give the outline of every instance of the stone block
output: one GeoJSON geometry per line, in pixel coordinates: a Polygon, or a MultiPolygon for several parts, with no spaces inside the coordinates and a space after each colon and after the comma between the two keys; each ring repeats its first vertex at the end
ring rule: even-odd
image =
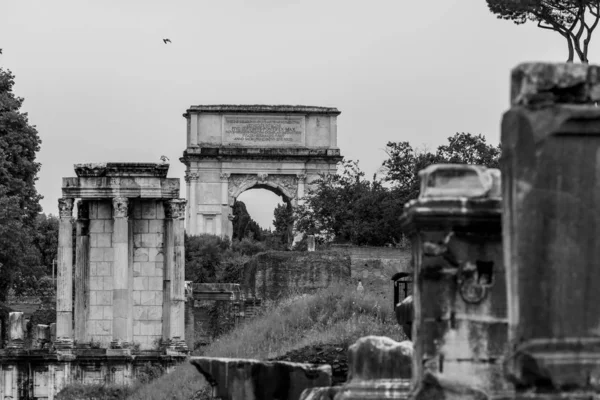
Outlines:
{"type": "Polygon", "coordinates": [[[9,327],[8,334],[9,346],[22,347],[23,341],[25,338],[23,312],[9,312],[9,327]]]}
{"type": "Polygon", "coordinates": [[[98,305],[104,305],[104,306],[108,305],[112,305],[113,295],[112,291],[104,290],[103,291],[99,291],[95,292],[96,296],[96,301],[98,305]]]}
{"type": "Polygon", "coordinates": [[[163,233],[164,227],[164,220],[160,220],[154,219],[156,220],[149,220],[149,225],[148,232],[151,233],[163,233]]]}
{"type": "Polygon", "coordinates": [[[111,306],[104,306],[103,309],[103,315],[105,320],[112,320],[113,318],[113,307],[111,306]]]}
{"type": "Polygon", "coordinates": [[[141,218],[144,219],[156,219],[156,202],[154,201],[143,201],[142,204],[141,218]]]}
{"type": "Polygon", "coordinates": [[[149,290],[147,291],[141,291],[141,303],[144,305],[162,305],[162,291],[149,290]]]}
{"type": "Polygon", "coordinates": [[[90,219],[89,224],[89,232],[92,233],[103,233],[104,231],[104,221],[102,220],[94,219],[90,219]]]}
{"type": "Polygon", "coordinates": [[[164,206],[164,202],[160,201],[162,202],[157,202],[156,207],[156,218],[159,220],[163,220],[165,219],[164,206]]]}
{"type": "Polygon", "coordinates": [[[349,348],[348,355],[348,361],[350,368],[349,375],[349,379],[371,380],[374,379],[410,379],[412,375],[412,358],[413,352],[412,341],[397,342],[387,337],[372,336],[368,336],[359,339],[349,348]]]}
{"type": "Polygon", "coordinates": [[[55,341],[56,337],[56,323],[52,323],[49,325],[50,333],[50,339],[53,343],[55,341]]]}
{"type": "Polygon", "coordinates": [[[155,274],[155,262],[142,262],[141,265],[141,275],[144,276],[154,276],[155,274]]]}
{"type": "Polygon", "coordinates": [[[90,202],[89,203],[89,216],[90,220],[93,219],[97,219],[98,211],[98,206],[96,201],[92,201],[90,202]]]}
{"type": "Polygon", "coordinates": [[[113,284],[114,286],[113,277],[111,276],[107,277],[102,277],[103,283],[103,290],[113,290],[113,284]]]}
{"type": "Polygon", "coordinates": [[[163,281],[162,277],[149,277],[148,280],[148,286],[149,290],[162,291],[163,287],[163,281]]]}
{"type": "MultiPolygon", "coordinates": [[[[141,334],[141,321],[137,320],[133,320],[133,335],[136,336],[141,334]]],[[[136,341],[136,339],[134,336],[134,341],[136,341]]]]}
{"type": "Polygon", "coordinates": [[[131,218],[138,220],[141,219],[141,213],[142,209],[141,202],[136,200],[133,205],[133,210],[131,218]]]}
{"type": "Polygon", "coordinates": [[[133,277],[133,287],[134,291],[144,291],[149,290],[148,277],[143,276],[133,277]]]}
{"type": "Polygon", "coordinates": [[[103,290],[103,281],[104,283],[103,277],[91,276],[90,275],[89,283],[89,287],[91,291],[94,291],[103,290]]]}
{"type": "Polygon", "coordinates": [[[90,305],[89,308],[89,317],[87,317],[91,320],[102,320],[104,319],[104,315],[103,306],[98,306],[90,305]]]}
{"type": "Polygon", "coordinates": [[[162,277],[164,276],[163,269],[164,265],[163,262],[157,262],[156,264],[155,262],[154,275],[154,276],[158,277],[162,277]]]}
{"type": "Polygon", "coordinates": [[[90,262],[89,265],[90,267],[89,272],[90,276],[97,276],[97,262],[90,262]]]}
{"type": "Polygon", "coordinates": [[[162,324],[158,321],[140,321],[140,330],[142,335],[155,336],[161,335],[162,328],[162,324]]]}
{"type": "Polygon", "coordinates": [[[133,221],[133,230],[134,234],[139,233],[148,233],[149,231],[149,220],[147,220],[137,219],[133,221]]]}
{"type": "Polygon", "coordinates": [[[114,252],[113,248],[102,248],[103,257],[103,261],[107,261],[112,262],[114,259],[114,252]]]}
{"type": "Polygon", "coordinates": [[[162,262],[163,260],[162,254],[164,249],[160,248],[149,248],[147,249],[148,253],[148,261],[154,262],[158,261],[162,262]]]}
{"type": "Polygon", "coordinates": [[[142,233],[137,233],[139,234],[133,234],[133,238],[134,248],[141,248],[145,246],[142,246],[142,233]]]}
{"type": "Polygon", "coordinates": [[[134,290],[132,294],[133,303],[134,307],[136,305],[141,305],[141,293],[139,290],[135,290],[135,287],[134,290]]]}
{"type": "Polygon", "coordinates": [[[104,255],[104,249],[100,248],[90,248],[89,254],[89,258],[90,262],[92,262],[103,261],[104,255]]]}
{"type": "Polygon", "coordinates": [[[98,247],[97,244],[97,234],[95,233],[90,233],[89,236],[89,246],[92,247],[98,247]]]}
{"type": "Polygon", "coordinates": [[[97,214],[99,219],[111,219],[112,217],[112,205],[110,201],[98,201],[97,204],[97,214]]]}
{"type": "Polygon", "coordinates": [[[154,261],[149,259],[150,251],[150,250],[151,249],[138,247],[134,249],[134,265],[138,262],[147,261],[154,261]]]}
{"type": "MultiPolygon", "coordinates": [[[[163,312],[161,304],[156,306],[148,306],[147,312],[148,320],[162,320],[163,312]]],[[[160,297],[161,301],[162,304],[162,297],[160,297]]]]}
{"type": "Polygon", "coordinates": [[[252,400],[256,399],[267,400],[283,399],[298,400],[302,391],[308,388],[327,386],[331,385],[331,367],[327,365],[317,365],[286,362],[264,362],[256,360],[198,357],[192,357],[190,361],[197,369],[216,389],[216,397],[228,400],[252,400]]]}
{"type": "Polygon", "coordinates": [[[96,291],[90,291],[89,296],[89,304],[92,305],[97,305],[96,291]]]}
{"type": "Polygon", "coordinates": [[[108,262],[98,262],[96,268],[96,275],[99,276],[111,276],[112,274],[112,263],[108,262]]]}
{"type": "Polygon", "coordinates": [[[112,247],[112,234],[110,233],[99,233],[95,234],[96,242],[96,246],[94,247],[112,247]]]}
{"type": "Polygon", "coordinates": [[[157,233],[150,233],[146,234],[142,234],[141,242],[141,246],[139,247],[149,247],[162,248],[163,246],[163,234],[157,233]]]}
{"type": "Polygon", "coordinates": [[[114,229],[114,222],[111,218],[110,220],[105,220],[104,223],[104,232],[107,233],[112,233],[114,229]]]}

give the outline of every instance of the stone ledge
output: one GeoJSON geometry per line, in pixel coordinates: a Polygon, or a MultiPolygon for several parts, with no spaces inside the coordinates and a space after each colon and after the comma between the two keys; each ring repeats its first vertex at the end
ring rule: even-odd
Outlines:
{"type": "Polygon", "coordinates": [[[186,117],[191,113],[199,113],[203,112],[208,113],[260,113],[293,114],[323,114],[338,115],[342,113],[337,108],[333,107],[303,106],[305,105],[196,105],[189,108],[183,116],[186,117]]]}
{"type": "Polygon", "coordinates": [[[152,177],[166,178],[169,168],[169,164],[165,163],[141,163],[119,162],[109,162],[105,163],[89,163],[75,164],[74,168],[78,177],[152,177]]]}
{"type": "Polygon", "coordinates": [[[555,104],[591,104],[600,101],[600,66],[570,63],[523,63],[514,68],[511,73],[511,104],[515,106],[543,107],[555,104]]]}
{"type": "Polygon", "coordinates": [[[270,362],[248,359],[211,358],[206,357],[192,357],[190,361],[204,377],[216,390],[215,397],[227,400],[259,399],[264,400],[298,400],[303,390],[309,388],[331,386],[331,366],[327,366],[286,362],[270,362]]]}

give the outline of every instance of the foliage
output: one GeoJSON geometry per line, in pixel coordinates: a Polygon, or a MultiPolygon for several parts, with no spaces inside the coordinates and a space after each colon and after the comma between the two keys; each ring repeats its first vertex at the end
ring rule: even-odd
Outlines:
{"type": "Polygon", "coordinates": [[[572,62],[575,52],[581,62],[587,63],[588,48],[593,32],[597,25],[600,17],[600,0],[486,0],[490,11],[500,19],[512,20],[516,24],[523,24],[529,20],[537,23],[538,27],[557,32],[566,40],[568,48],[568,62],[572,62]]]}
{"type": "Polygon", "coordinates": [[[214,282],[216,277],[216,270],[221,261],[222,253],[228,249],[230,244],[228,238],[222,238],[215,235],[204,234],[196,236],[185,236],[185,274],[186,280],[190,280],[196,282],[214,282]]]}
{"type": "Polygon", "coordinates": [[[382,164],[383,180],[379,180],[374,177],[372,183],[364,178],[364,173],[359,169],[357,161],[345,161],[340,165],[341,173],[334,175],[322,175],[309,190],[304,205],[297,207],[295,214],[298,230],[306,234],[315,234],[318,241],[349,242],[356,245],[367,245],[380,246],[389,245],[400,246],[405,242],[403,234],[397,221],[403,212],[404,204],[418,196],[420,184],[418,172],[433,163],[455,163],[478,164],[496,168],[499,164],[500,147],[488,145],[483,135],[473,135],[466,133],[458,133],[448,139],[448,144],[439,146],[435,153],[415,150],[408,142],[388,142],[386,149],[388,157],[382,164]]]}
{"type": "Polygon", "coordinates": [[[50,275],[52,272],[52,268],[53,260],[57,259],[59,221],[57,217],[51,214],[47,216],[41,212],[36,219],[36,231],[33,240],[35,246],[40,253],[41,263],[45,268],[47,274],[50,275]]]}
{"type": "Polygon", "coordinates": [[[297,221],[297,229],[302,233],[315,235],[339,242],[348,242],[358,245],[364,245],[383,246],[400,240],[402,234],[396,222],[402,211],[402,201],[395,196],[395,192],[386,188],[377,180],[370,182],[364,178],[364,173],[359,169],[357,161],[346,161],[342,163],[342,174],[330,175],[323,175],[315,182],[316,187],[310,189],[304,204],[298,207],[295,212],[295,217],[297,221]]]}
{"type": "Polygon", "coordinates": [[[24,99],[15,96],[12,91],[14,84],[14,77],[11,72],[0,69],[0,276],[0,301],[4,300],[9,287],[14,286],[17,294],[29,283],[27,277],[32,276],[39,277],[43,271],[38,267],[39,256],[33,243],[35,219],[41,209],[39,202],[40,198],[34,186],[40,166],[35,160],[41,142],[35,127],[29,124],[27,114],[20,111],[24,99]]]}
{"type": "Polygon", "coordinates": [[[164,367],[160,364],[155,363],[147,362],[142,367],[137,370],[136,377],[137,381],[142,384],[147,384],[153,381],[163,375],[165,371],[164,367]]]}
{"type": "Polygon", "coordinates": [[[57,400],[120,400],[126,398],[136,390],[136,386],[104,384],[90,384],[74,383],[64,387],[58,394],[56,397],[57,400]]]}
{"type": "Polygon", "coordinates": [[[245,203],[236,200],[233,207],[233,239],[242,239],[248,237],[259,241],[262,240],[262,230],[258,223],[251,218],[247,210],[245,203]]]}
{"type": "Polygon", "coordinates": [[[273,225],[275,229],[274,236],[278,238],[280,243],[287,247],[293,240],[293,234],[292,232],[294,220],[293,209],[290,203],[286,204],[278,204],[274,211],[274,216],[273,225]]]}

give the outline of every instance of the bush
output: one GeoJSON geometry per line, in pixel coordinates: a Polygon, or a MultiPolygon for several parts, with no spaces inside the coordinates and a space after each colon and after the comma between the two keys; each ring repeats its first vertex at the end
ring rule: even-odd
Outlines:
{"type": "Polygon", "coordinates": [[[86,384],[76,383],[68,385],[61,390],[54,399],[59,400],[116,400],[125,399],[135,391],[137,387],[123,385],[101,384],[86,384]]]}

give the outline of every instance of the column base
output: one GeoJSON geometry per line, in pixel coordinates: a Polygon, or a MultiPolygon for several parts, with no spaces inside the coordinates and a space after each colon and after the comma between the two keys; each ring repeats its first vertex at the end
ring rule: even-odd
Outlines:
{"type": "Polygon", "coordinates": [[[72,338],[57,338],[54,342],[54,348],[57,350],[69,350],[74,348],[74,342],[72,338]]]}
{"type": "Polygon", "coordinates": [[[189,349],[186,342],[179,337],[176,337],[171,339],[167,340],[164,348],[165,354],[169,355],[180,354],[189,354],[189,349]]]}

